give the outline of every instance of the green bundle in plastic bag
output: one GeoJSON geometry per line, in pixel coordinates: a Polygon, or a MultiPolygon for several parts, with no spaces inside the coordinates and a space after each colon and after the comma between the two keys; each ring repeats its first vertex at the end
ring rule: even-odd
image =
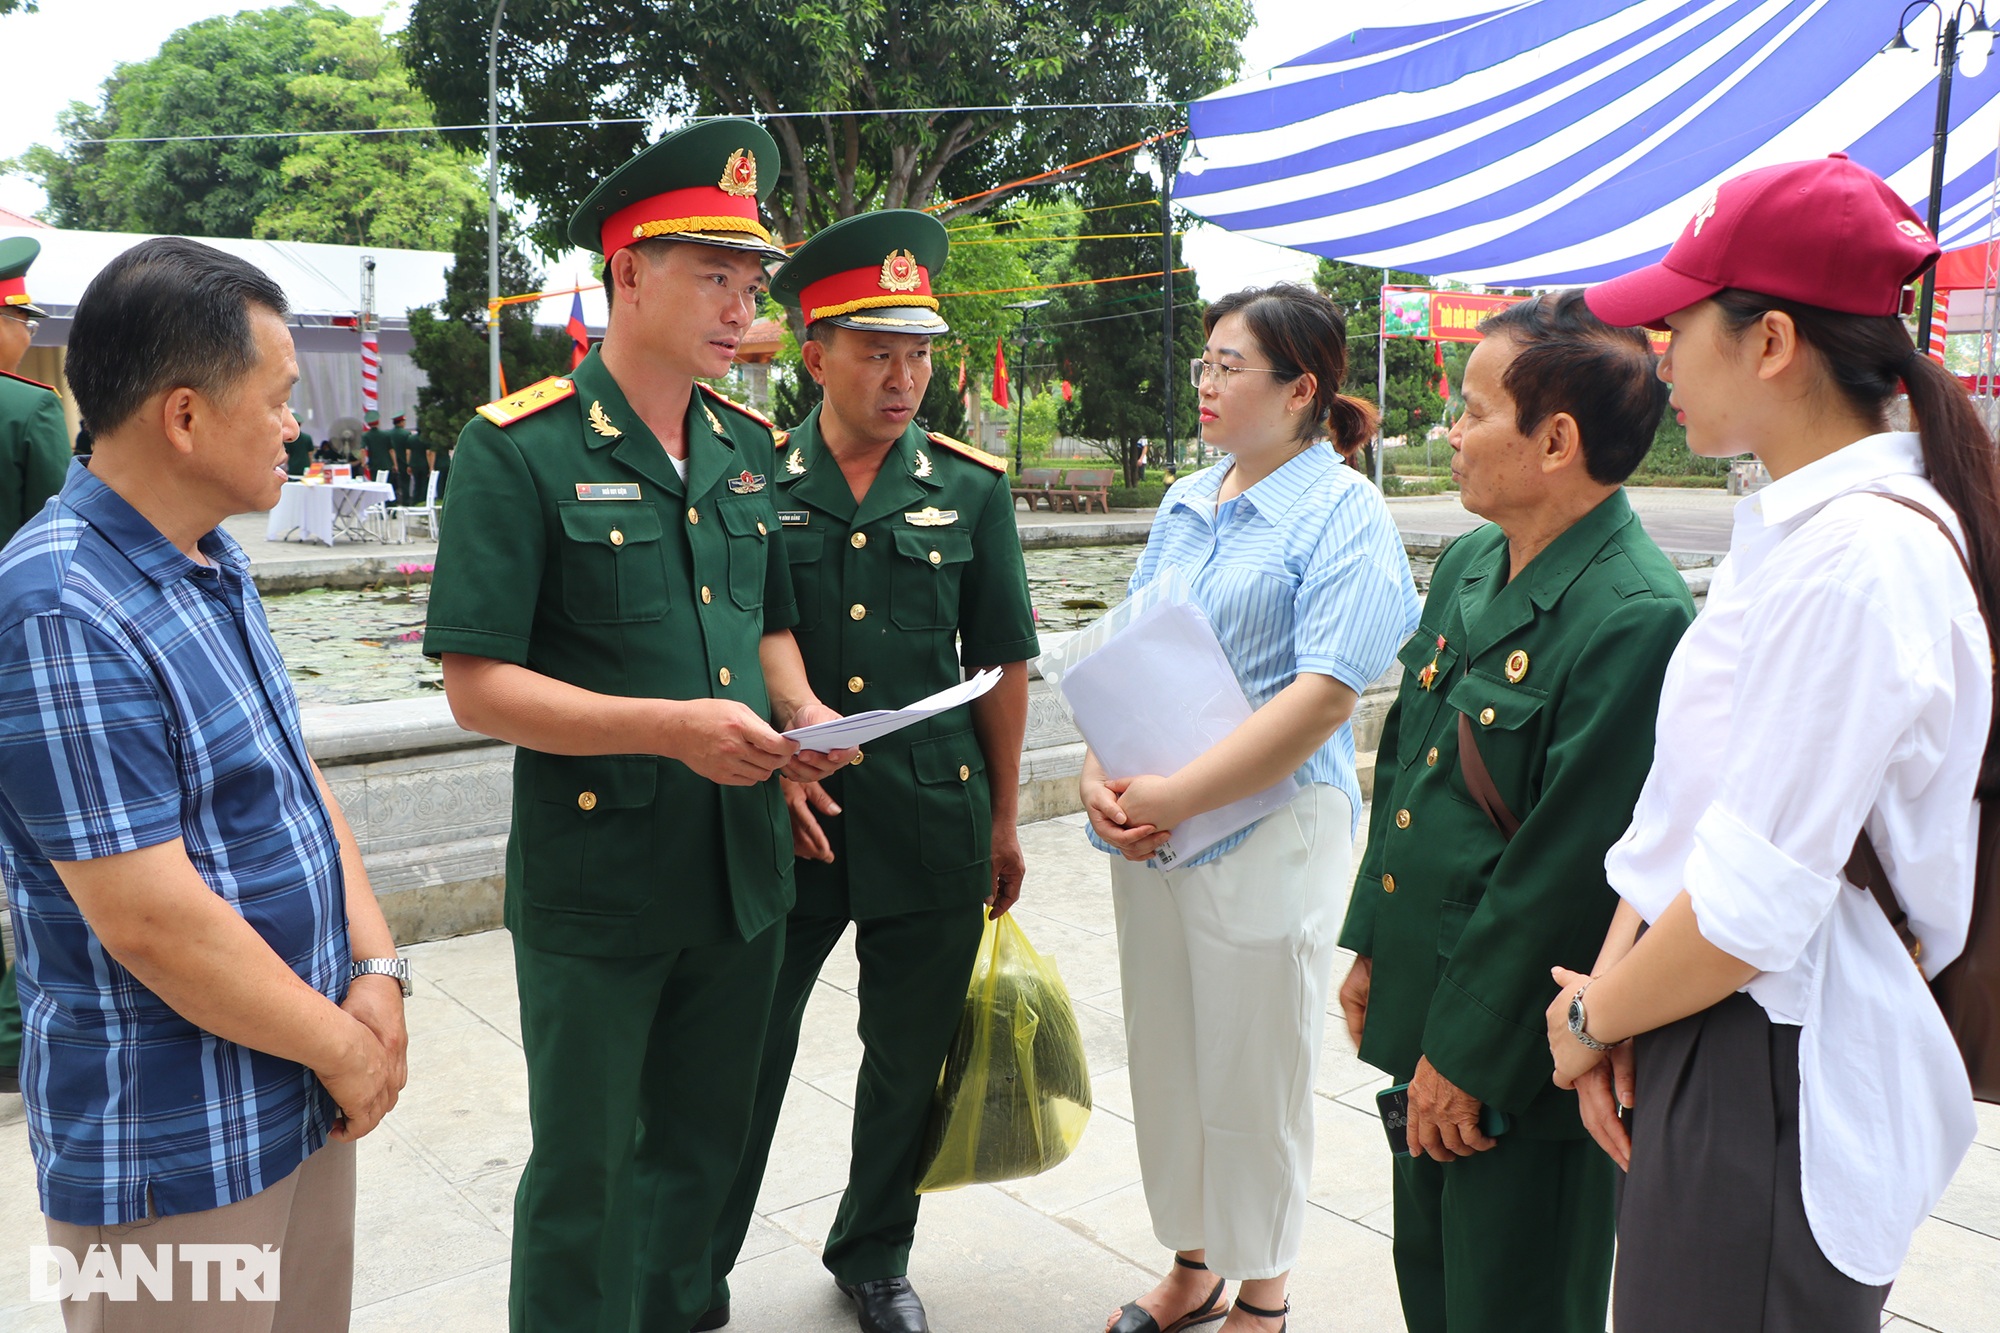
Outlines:
{"type": "Polygon", "coordinates": [[[1012,915],[987,922],[955,1039],[942,1072],[925,1138],[919,1194],[1037,1175],[1064,1161],[1079,1142],[1092,1110],[1087,1062],[1069,998],[1056,967],[1034,950],[1012,915]]]}

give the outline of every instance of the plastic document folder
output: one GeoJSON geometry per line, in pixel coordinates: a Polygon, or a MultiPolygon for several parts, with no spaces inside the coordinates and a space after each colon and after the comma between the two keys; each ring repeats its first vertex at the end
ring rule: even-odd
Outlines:
{"type": "MultiPolygon", "coordinates": [[[[1205,614],[1171,583],[1152,585],[1040,661],[1044,677],[1052,679],[1067,710],[1109,776],[1172,775],[1239,727],[1253,711],[1205,614]]],[[[1155,854],[1155,864],[1169,869],[1193,859],[1222,840],[1289,802],[1298,793],[1297,781],[1290,775],[1268,790],[1187,819],[1155,854]]]]}

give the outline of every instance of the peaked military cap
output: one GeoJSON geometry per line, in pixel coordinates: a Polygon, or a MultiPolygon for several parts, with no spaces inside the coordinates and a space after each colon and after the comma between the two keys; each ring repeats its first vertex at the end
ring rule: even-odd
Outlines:
{"type": "Polygon", "coordinates": [[[759,220],[758,205],[773,189],[780,157],[772,135],[753,122],[739,118],[703,121],[668,135],[624,164],[596,186],[570,219],[568,233],[571,243],[607,257],[638,240],[666,237],[752,252],[781,260],[786,254],[759,220]]]}
{"type": "Polygon", "coordinates": [[[35,318],[47,318],[47,312],[33,303],[27,289],[25,274],[40,253],[40,241],[27,237],[0,238],[0,306],[20,309],[35,318]]]}
{"type": "Polygon", "coordinates": [[[897,209],[860,214],[832,224],[803,244],[774,278],[771,293],[783,302],[800,308],[807,325],[822,320],[860,330],[931,335],[949,332],[931,285],[947,260],[948,236],[941,222],[929,213],[897,209]]]}

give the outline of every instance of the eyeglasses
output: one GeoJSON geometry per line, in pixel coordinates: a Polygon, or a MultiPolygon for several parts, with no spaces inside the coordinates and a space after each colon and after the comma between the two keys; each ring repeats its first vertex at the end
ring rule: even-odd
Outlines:
{"type": "Polygon", "coordinates": [[[15,314],[9,311],[9,317],[22,324],[31,335],[40,327],[41,319],[15,314]]]}
{"type": "Polygon", "coordinates": [[[1190,361],[1190,383],[1199,389],[1211,372],[1225,386],[1232,378],[1245,371],[1255,371],[1259,373],[1280,374],[1284,372],[1270,368],[1238,366],[1195,358],[1190,361]]]}

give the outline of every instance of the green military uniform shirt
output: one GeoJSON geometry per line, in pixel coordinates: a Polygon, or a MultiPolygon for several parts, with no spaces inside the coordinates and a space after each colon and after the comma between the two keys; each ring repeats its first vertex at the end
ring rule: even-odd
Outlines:
{"type": "Polygon", "coordinates": [[[308,433],[302,431],[287,446],[287,471],[292,476],[302,476],[311,464],[314,441],[308,433]]]}
{"type": "MultiPolygon", "coordinates": [[[[969,457],[970,447],[927,435],[912,423],[891,448],[860,505],[820,437],[817,407],[779,449],[779,511],[798,604],[797,638],[815,694],[842,712],[902,707],[958,682],[962,671],[1025,660],[1039,652],[1007,475],[969,457]]],[[[860,762],[824,783],[845,812],[844,867],[805,863],[798,879],[801,912],[866,919],[984,900],[990,893],[991,796],[968,705],[869,743],[860,762]]]]}
{"type": "MultiPolygon", "coordinates": [[[[424,638],[426,654],[463,653],[509,662],[601,694],[669,699],[732,698],[768,718],[770,707],[757,649],[764,632],[790,627],[795,617],[790,577],[779,546],[772,436],[767,426],[698,387],[686,412],[687,482],[593,351],[575,371],[481,410],[511,422],[475,419],[460,434],[452,521],[442,533],[424,638]]],[[[518,749],[507,870],[507,924],[537,950],[605,956],[640,955],[758,934],[788,911],[793,899],[789,823],[775,779],[751,787],[719,786],[678,762],[649,755],[565,756],[518,749]]]]}
{"type": "Polygon", "coordinates": [[[45,384],[6,372],[0,372],[0,545],[5,543],[61,489],[70,458],[66,423],[58,394],[45,384]]]}
{"type": "Polygon", "coordinates": [[[1400,653],[1404,677],[1380,738],[1369,836],[1339,943],[1374,961],[1361,1059],[1407,1081],[1422,1056],[1457,1087],[1516,1117],[1516,1132],[1533,1138],[1581,1135],[1574,1094],[1553,1087],[1544,1013],[1555,994],[1551,965],[1589,972],[1617,904],[1602,867],[1607,850],[1625,831],[1652,759],[1658,698],[1668,660],[1694,613],[1685,581],[1638,524],[1621,489],[1563,533],[1510,582],[1508,540],[1491,524],[1453,542],[1436,567],[1419,628],[1400,653]],[[1469,796],[1460,772],[1456,721],[1467,715],[1493,783],[1522,826],[1507,842],[1469,796]]]}
{"type": "Polygon", "coordinates": [[[364,460],[371,479],[380,481],[393,466],[394,432],[372,424],[362,435],[361,442],[364,460]]]}

